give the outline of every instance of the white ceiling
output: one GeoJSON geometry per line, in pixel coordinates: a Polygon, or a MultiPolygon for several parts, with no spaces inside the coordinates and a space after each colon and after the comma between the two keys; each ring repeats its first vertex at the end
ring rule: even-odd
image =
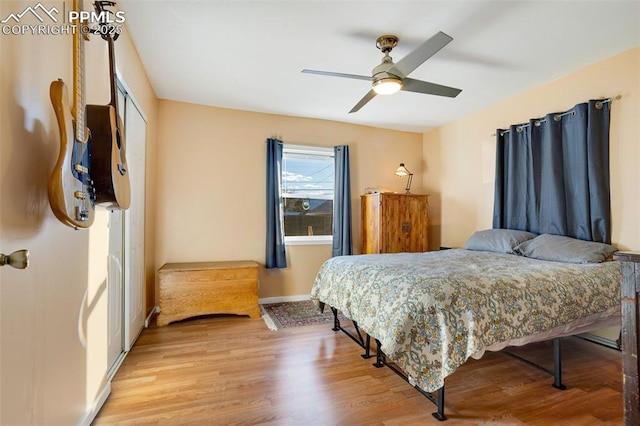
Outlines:
{"type": "Polygon", "coordinates": [[[119,8],[125,11],[127,28],[138,50],[156,94],[160,98],[235,109],[341,121],[407,131],[423,132],[459,118],[509,97],[558,78],[640,44],[640,1],[398,1],[231,1],[119,0],[119,8]],[[390,33],[397,35],[401,41],[391,54],[396,62],[439,30],[449,34],[454,40],[410,74],[412,78],[460,88],[463,92],[454,99],[401,91],[393,96],[378,96],[356,113],[348,112],[371,88],[368,81],[302,74],[304,68],[370,76],[372,68],[380,63],[383,54],[374,46],[377,36],[390,33]]]}

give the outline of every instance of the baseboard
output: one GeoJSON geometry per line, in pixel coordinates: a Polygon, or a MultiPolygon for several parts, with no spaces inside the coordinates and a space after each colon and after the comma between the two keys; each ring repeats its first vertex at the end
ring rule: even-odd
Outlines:
{"type": "Polygon", "coordinates": [[[100,392],[95,400],[92,405],[81,419],[78,421],[77,426],[90,426],[95,419],[97,415],[109,396],[111,391],[111,382],[107,381],[105,385],[100,392]]]}
{"type": "Polygon", "coordinates": [[[110,381],[114,378],[118,370],[124,361],[128,353],[129,352],[122,351],[118,356],[111,367],[110,368],[107,373],[107,379],[110,381]]]}
{"type": "Polygon", "coordinates": [[[259,304],[267,304],[287,302],[310,300],[310,295],[296,295],[292,296],[287,296],[275,297],[263,298],[259,299],[259,304]]]}
{"type": "Polygon", "coordinates": [[[147,328],[148,328],[152,319],[154,315],[157,315],[160,311],[160,307],[155,305],[149,313],[145,320],[144,327],[147,328]]]}

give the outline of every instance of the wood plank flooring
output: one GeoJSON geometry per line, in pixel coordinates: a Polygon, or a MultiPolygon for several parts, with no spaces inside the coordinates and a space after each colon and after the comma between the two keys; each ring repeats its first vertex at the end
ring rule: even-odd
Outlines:
{"type": "MultiPolygon", "coordinates": [[[[488,353],[480,360],[470,360],[447,379],[445,412],[449,419],[442,424],[431,416],[436,407],[388,368],[377,369],[372,366],[374,359],[361,359],[362,350],[344,334],[332,332],[329,325],[312,326],[270,331],[261,319],[228,316],[201,318],[144,330],[113,380],[111,395],[93,423],[97,425],[129,424],[180,425],[436,425],[619,425],[623,424],[621,355],[618,351],[576,338],[563,339],[563,380],[568,390],[560,391],[552,387],[552,376],[501,353],[488,353]]],[[[512,350],[552,369],[551,343],[543,342],[512,350]]]]}

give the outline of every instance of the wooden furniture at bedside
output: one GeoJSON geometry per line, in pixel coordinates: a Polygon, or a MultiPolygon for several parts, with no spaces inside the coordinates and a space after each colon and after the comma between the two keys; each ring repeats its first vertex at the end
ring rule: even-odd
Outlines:
{"type": "Polygon", "coordinates": [[[361,195],[361,252],[365,254],[410,252],[424,252],[428,250],[428,195],[414,194],[377,193],[361,195]]]}
{"type": "Polygon", "coordinates": [[[638,356],[640,341],[639,337],[640,325],[640,253],[625,253],[619,252],[614,255],[614,259],[621,261],[622,278],[621,285],[622,342],[623,366],[623,393],[625,426],[640,426],[640,388],[639,375],[640,369],[638,356]]]}
{"type": "Polygon", "coordinates": [[[223,262],[168,263],[158,270],[159,284],[159,297],[160,313],[157,318],[157,326],[163,326],[172,322],[200,315],[217,314],[228,314],[247,315],[253,318],[260,318],[260,312],[258,301],[258,263],[253,261],[229,261],[223,262]]]}

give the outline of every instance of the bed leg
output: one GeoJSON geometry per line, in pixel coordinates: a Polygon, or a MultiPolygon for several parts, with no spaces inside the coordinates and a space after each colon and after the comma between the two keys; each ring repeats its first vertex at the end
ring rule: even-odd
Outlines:
{"type": "Polygon", "coordinates": [[[354,327],[357,333],[358,339],[354,339],[364,350],[365,348],[365,353],[360,356],[366,359],[370,358],[370,336],[365,332],[366,338],[364,338],[358,326],[357,321],[352,321],[354,327]]]}
{"type": "Polygon", "coordinates": [[[340,325],[338,317],[338,312],[336,308],[332,307],[331,306],[331,310],[333,314],[334,318],[334,325],[332,329],[332,331],[339,331],[340,329],[340,325]]]}
{"type": "Polygon", "coordinates": [[[399,368],[392,364],[388,363],[382,350],[381,349],[381,345],[379,340],[375,338],[377,347],[376,354],[376,361],[373,365],[374,367],[379,368],[386,366],[396,374],[406,381],[431,402],[437,406],[437,412],[431,414],[439,421],[445,421],[447,418],[444,413],[445,395],[445,388],[444,383],[438,391],[438,398],[435,397],[435,392],[426,392],[415,383],[412,379],[402,372],[399,368]]]}
{"type": "Polygon", "coordinates": [[[565,390],[566,386],[562,384],[562,374],[561,351],[560,338],[554,338],[553,341],[553,349],[554,371],[554,380],[553,387],[561,390],[565,390]]]}
{"type": "Polygon", "coordinates": [[[376,362],[372,365],[377,368],[381,368],[384,366],[383,357],[384,356],[381,347],[380,341],[377,339],[375,339],[376,343],[376,362]]]}
{"type": "Polygon", "coordinates": [[[445,390],[445,387],[443,383],[443,386],[439,389],[438,394],[437,403],[436,401],[437,408],[437,412],[431,414],[439,421],[443,421],[447,420],[447,418],[444,413],[445,390]]]}
{"type": "Polygon", "coordinates": [[[370,337],[367,333],[366,335],[365,352],[365,353],[360,356],[366,359],[367,359],[371,357],[370,350],[370,337]]]}

